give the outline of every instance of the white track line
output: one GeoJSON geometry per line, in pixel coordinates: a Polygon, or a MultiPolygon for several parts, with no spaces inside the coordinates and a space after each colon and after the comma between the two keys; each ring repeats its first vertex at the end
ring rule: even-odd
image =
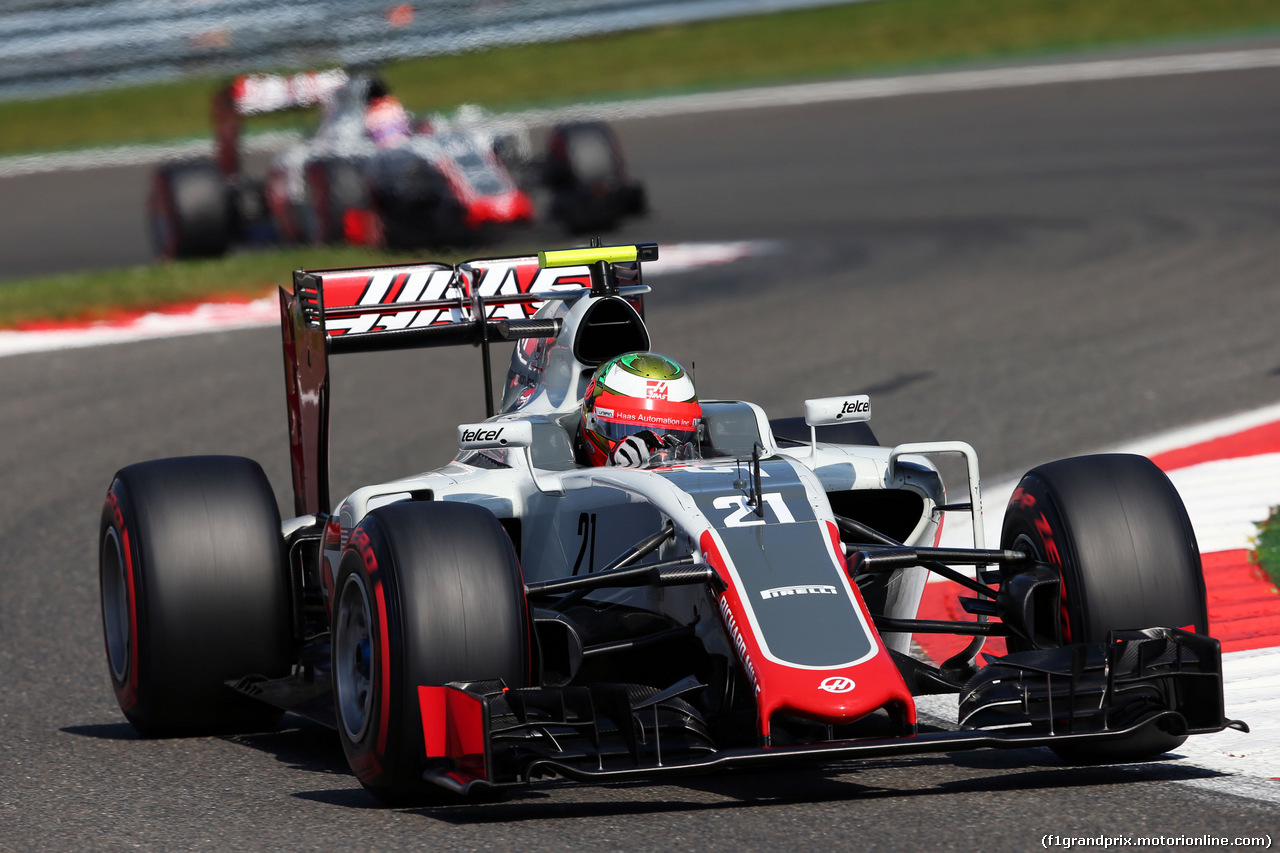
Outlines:
{"type": "MultiPolygon", "coordinates": [[[[119,146],[58,153],[23,155],[0,159],[0,178],[4,178],[61,171],[75,171],[155,164],[166,160],[213,156],[212,140],[205,139],[189,139],[160,144],[119,146]]],[[[278,151],[304,138],[299,132],[271,132],[245,136],[243,149],[250,153],[278,151]]]]}
{"type": "Polygon", "coordinates": [[[917,95],[987,90],[1053,84],[1091,82],[1122,79],[1280,67],[1280,48],[1260,49],[1010,67],[814,83],[579,106],[553,111],[533,110],[515,114],[511,117],[538,124],[573,118],[595,117],[616,120],[646,118],[734,110],[768,108],[917,95]]]}
{"type": "MultiPolygon", "coordinates": [[[[553,110],[529,110],[494,117],[542,127],[559,121],[590,118],[612,120],[640,119],[736,110],[769,108],[929,94],[987,90],[1067,83],[1081,83],[1161,76],[1247,70],[1280,67],[1280,47],[1121,59],[1095,60],[813,83],[579,105],[553,110]]],[[[172,145],[136,146],[0,159],[0,178],[51,171],[145,164],[176,156],[206,154],[212,150],[208,142],[193,141],[172,145]]],[[[249,137],[248,143],[265,150],[279,147],[296,136],[282,134],[249,137]]]]}

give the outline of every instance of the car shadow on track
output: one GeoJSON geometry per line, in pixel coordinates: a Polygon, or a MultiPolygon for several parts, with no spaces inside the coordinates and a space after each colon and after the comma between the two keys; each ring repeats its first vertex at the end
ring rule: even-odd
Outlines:
{"type": "MultiPolygon", "coordinates": [[[[592,817],[611,817],[671,813],[687,813],[752,807],[887,799],[944,794],[965,794],[1100,787],[1133,783],[1213,778],[1224,774],[1165,761],[1111,766],[1074,766],[1063,763],[1046,750],[1013,750],[980,755],[969,753],[871,761],[834,767],[765,772],[739,772],[679,780],[585,785],[559,780],[508,790],[500,799],[405,809],[401,811],[452,824],[469,825],[592,817]]],[[[376,801],[358,788],[294,793],[294,797],[330,805],[363,809],[378,807],[376,801]]]]}
{"type": "Polygon", "coordinates": [[[64,733],[100,740],[141,740],[142,738],[130,724],[126,722],[119,723],[65,726],[59,730],[64,733]]]}
{"type": "MultiPolygon", "coordinates": [[[[627,783],[581,784],[559,779],[542,781],[473,802],[458,801],[401,811],[444,822],[462,825],[563,818],[602,817],[723,810],[748,807],[898,798],[933,795],[1098,787],[1139,782],[1161,782],[1216,778],[1225,774],[1166,760],[1134,764],[1086,766],[1066,764],[1045,748],[983,751],[878,759],[832,766],[756,772],[729,772],[705,776],[627,783]]],[[[266,733],[221,736],[225,740],[268,753],[292,770],[323,774],[340,784],[315,790],[293,792],[295,798],[341,808],[364,810],[385,808],[355,781],[334,731],[308,720],[289,714],[278,729],[266,733]]],[[[61,727],[66,734],[102,740],[141,740],[131,725],[124,722],[61,727]]]]}
{"type": "Polygon", "coordinates": [[[287,715],[279,728],[268,732],[244,735],[226,736],[226,740],[247,746],[272,755],[280,762],[292,769],[350,777],[350,770],[337,735],[333,730],[302,717],[287,715]]]}

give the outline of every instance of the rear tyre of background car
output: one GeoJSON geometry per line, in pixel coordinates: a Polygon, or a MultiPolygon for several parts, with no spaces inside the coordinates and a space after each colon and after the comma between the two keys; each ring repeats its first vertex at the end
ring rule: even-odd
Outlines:
{"type": "Polygon", "coordinates": [[[332,626],[332,668],[339,735],[352,770],[366,789],[385,804],[402,806],[449,798],[446,791],[424,781],[425,741],[417,687],[460,681],[501,679],[511,688],[527,686],[529,667],[528,617],[519,565],[509,537],[493,514],[481,507],[451,502],[402,502],[372,510],[353,531],[341,561],[335,587],[332,626]]]}
{"type": "Polygon", "coordinates": [[[408,150],[390,149],[380,153],[369,162],[368,200],[369,208],[377,221],[382,243],[386,248],[398,250],[462,245],[470,236],[466,223],[465,210],[455,195],[447,178],[433,165],[408,150]]]}
{"type": "Polygon", "coordinates": [[[153,173],[147,208],[152,245],[157,257],[168,260],[218,256],[226,252],[232,241],[235,217],[232,197],[222,176],[211,159],[164,164],[153,173]]]}
{"type": "Polygon", "coordinates": [[[363,176],[359,164],[343,160],[322,160],[309,163],[306,168],[308,196],[308,215],[307,228],[309,242],[318,246],[339,244],[345,241],[345,219],[348,211],[363,209],[366,205],[366,194],[363,176]]]}
{"type": "MultiPolygon", "coordinates": [[[[1061,608],[1056,629],[1060,643],[1107,643],[1109,631],[1153,627],[1174,627],[1208,635],[1207,603],[1199,551],[1186,509],[1168,477],[1148,458],[1121,453],[1071,458],[1038,466],[1023,477],[1006,510],[1000,547],[1032,553],[1037,560],[1055,567],[1061,576],[1061,608]]],[[[1186,738],[1153,728],[1123,741],[1057,746],[1058,755],[1073,761],[1124,761],[1152,757],[1178,747],[1186,738]]],[[[1028,647],[1010,637],[1011,652],[1028,647]]]]}
{"type": "Polygon", "coordinates": [[[282,712],[235,692],[227,683],[247,675],[287,676],[291,663],[290,604],[279,513],[271,487],[258,464],[245,458],[207,456],[156,460],[126,467],[117,473],[104,504],[100,528],[100,582],[105,644],[112,682],[121,710],[143,736],[260,731],[276,725],[282,712]]]}
{"type": "Polygon", "coordinates": [[[602,122],[573,122],[555,126],[548,138],[544,180],[553,195],[551,216],[562,221],[571,232],[606,231],[615,228],[624,216],[645,214],[647,206],[643,185],[629,180],[618,139],[612,129],[602,122]]]}

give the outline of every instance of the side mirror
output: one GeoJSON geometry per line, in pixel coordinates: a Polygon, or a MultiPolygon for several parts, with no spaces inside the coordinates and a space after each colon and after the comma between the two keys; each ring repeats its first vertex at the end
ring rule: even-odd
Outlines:
{"type": "Polygon", "coordinates": [[[503,449],[520,447],[529,448],[533,443],[533,433],[532,424],[526,420],[513,420],[509,421],[492,421],[474,424],[466,424],[458,426],[458,446],[460,450],[503,449]]]}
{"type": "Polygon", "coordinates": [[[871,417],[871,403],[868,395],[855,395],[844,397],[819,398],[805,401],[805,423],[810,426],[811,449],[811,460],[817,465],[817,445],[816,428],[820,426],[828,426],[837,424],[869,421],[871,417]]]}
{"type": "Polygon", "coordinates": [[[871,406],[869,396],[865,395],[854,395],[856,396],[823,398],[805,401],[805,423],[812,427],[833,425],[841,423],[870,421],[871,416],[871,406]]]}
{"type": "Polygon", "coordinates": [[[534,485],[541,493],[561,496],[564,492],[562,488],[546,488],[533,468],[532,449],[534,441],[532,424],[529,420],[513,419],[460,425],[458,429],[458,447],[462,451],[499,449],[506,450],[522,448],[524,452],[516,454],[516,458],[523,456],[525,466],[534,485]]]}

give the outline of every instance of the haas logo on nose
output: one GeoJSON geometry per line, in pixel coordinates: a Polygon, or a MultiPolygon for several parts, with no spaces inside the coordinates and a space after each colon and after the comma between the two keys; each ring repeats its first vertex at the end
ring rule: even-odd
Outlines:
{"type": "Polygon", "coordinates": [[[837,676],[833,676],[825,679],[819,684],[819,689],[832,693],[839,694],[847,693],[855,689],[855,682],[847,677],[837,676]]]}

